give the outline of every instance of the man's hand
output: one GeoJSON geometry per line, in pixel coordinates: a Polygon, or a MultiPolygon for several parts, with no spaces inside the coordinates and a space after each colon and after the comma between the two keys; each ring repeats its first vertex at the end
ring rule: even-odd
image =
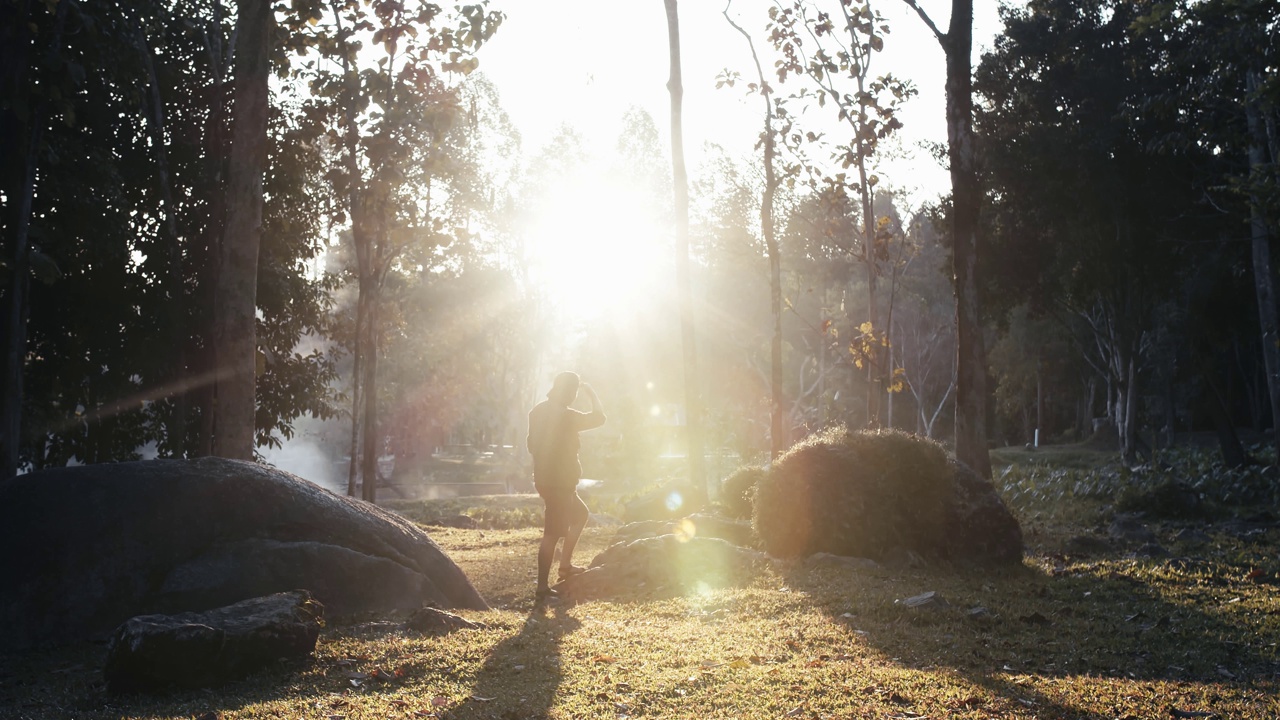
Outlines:
{"type": "Polygon", "coordinates": [[[590,402],[594,412],[602,412],[602,406],[597,395],[591,386],[587,383],[583,382],[580,387],[582,391],[586,394],[590,402]]]}

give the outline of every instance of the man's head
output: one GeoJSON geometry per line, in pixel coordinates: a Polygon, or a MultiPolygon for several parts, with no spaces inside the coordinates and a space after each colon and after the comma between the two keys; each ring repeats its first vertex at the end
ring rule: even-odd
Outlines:
{"type": "Polygon", "coordinates": [[[547,397],[552,401],[566,406],[572,404],[576,398],[580,383],[580,377],[574,372],[566,371],[557,375],[554,380],[552,389],[547,393],[547,397]]]}

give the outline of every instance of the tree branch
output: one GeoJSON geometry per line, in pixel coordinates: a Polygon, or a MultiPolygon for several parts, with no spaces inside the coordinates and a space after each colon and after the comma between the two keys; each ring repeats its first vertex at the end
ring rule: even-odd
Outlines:
{"type": "Polygon", "coordinates": [[[903,0],[907,5],[913,9],[926,25],[933,33],[945,50],[948,42],[948,38],[946,34],[941,32],[938,27],[916,2],[916,0],[903,0]]]}

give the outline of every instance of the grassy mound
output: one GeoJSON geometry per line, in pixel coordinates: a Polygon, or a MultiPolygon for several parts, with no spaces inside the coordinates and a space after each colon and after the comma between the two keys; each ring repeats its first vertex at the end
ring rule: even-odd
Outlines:
{"type": "Polygon", "coordinates": [[[752,518],[755,492],[757,487],[768,472],[764,467],[753,465],[740,467],[722,481],[721,488],[721,501],[727,515],[738,519],[748,519],[752,518]]]}
{"type": "Polygon", "coordinates": [[[839,426],[807,438],[783,454],[757,485],[753,527],[771,555],[795,556],[821,552],[881,559],[894,551],[909,550],[928,557],[938,555],[945,535],[947,506],[952,494],[952,470],[944,448],[935,442],[897,431],[854,432],[839,426]]]}

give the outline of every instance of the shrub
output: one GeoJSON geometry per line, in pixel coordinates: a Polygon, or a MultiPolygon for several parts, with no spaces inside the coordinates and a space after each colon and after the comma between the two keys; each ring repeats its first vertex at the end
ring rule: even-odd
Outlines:
{"type": "Polygon", "coordinates": [[[851,432],[843,427],[834,427],[805,439],[787,451],[758,482],[753,520],[755,529],[770,554],[793,556],[823,551],[843,555],[883,558],[896,549],[907,549],[928,556],[938,556],[947,524],[946,509],[952,493],[952,471],[945,450],[936,442],[897,431],[851,432]]]}
{"type": "Polygon", "coordinates": [[[747,465],[739,468],[721,482],[721,503],[724,507],[726,514],[737,519],[750,519],[753,514],[754,499],[757,487],[768,472],[764,467],[753,465],[747,465]]]}

